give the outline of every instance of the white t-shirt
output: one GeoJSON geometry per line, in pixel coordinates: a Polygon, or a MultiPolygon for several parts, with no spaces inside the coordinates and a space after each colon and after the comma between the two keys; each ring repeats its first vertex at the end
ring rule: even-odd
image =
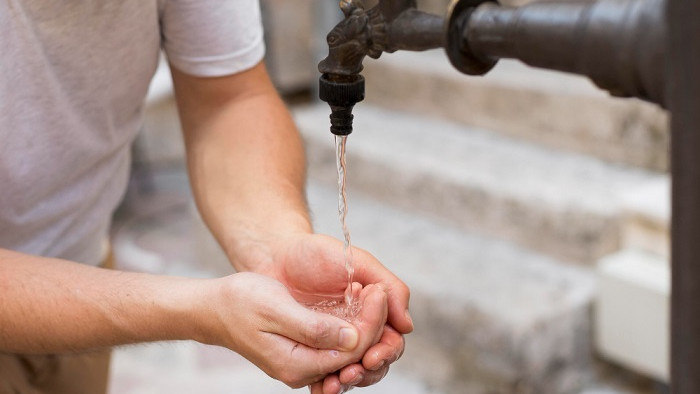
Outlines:
{"type": "Polygon", "coordinates": [[[200,76],[223,76],[251,68],[263,58],[264,49],[258,0],[8,0],[0,4],[0,247],[37,255],[59,257],[95,265],[101,260],[101,243],[107,236],[111,215],[125,192],[130,164],[130,146],[141,125],[144,99],[162,48],[173,66],[189,74],[200,76]]]}

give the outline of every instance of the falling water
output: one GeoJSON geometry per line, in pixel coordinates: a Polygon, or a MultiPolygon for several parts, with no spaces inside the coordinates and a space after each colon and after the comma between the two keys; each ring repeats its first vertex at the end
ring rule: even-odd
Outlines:
{"type": "Polygon", "coordinates": [[[346,174],[346,155],[345,153],[347,136],[335,136],[336,148],[336,158],[338,181],[338,213],[344,237],[344,245],[343,250],[344,262],[347,273],[347,285],[344,296],[344,301],[326,300],[318,302],[305,304],[313,310],[331,314],[349,321],[353,320],[359,311],[359,302],[353,298],[352,287],[354,270],[350,234],[346,221],[347,211],[346,174]]]}
{"type": "Polygon", "coordinates": [[[352,313],[353,304],[352,283],[354,271],[353,262],[350,233],[347,224],[346,220],[348,208],[347,205],[346,179],[346,146],[347,136],[335,136],[336,148],[336,162],[338,177],[338,212],[344,238],[344,253],[345,267],[347,271],[348,279],[348,284],[345,293],[345,302],[349,314],[352,313]]]}

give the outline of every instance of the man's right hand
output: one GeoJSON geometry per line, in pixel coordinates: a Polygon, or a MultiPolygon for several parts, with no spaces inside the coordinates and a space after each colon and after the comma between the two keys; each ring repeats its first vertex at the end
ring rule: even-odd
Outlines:
{"type": "Polygon", "coordinates": [[[206,283],[202,294],[204,313],[202,338],[196,338],[202,342],[228,347],[242,355],[272,377],[294,388],[298,388],[320,381],[325,377],[347,365],[359,362],[367,350],[381,339],[387,317],[387,295],[380,286],[370,285],[360,291],[359,298],[362,308],[352,324],[331,315],[312,311],[301,305],[291,296],[286,287],[274,279],[256,273],[238,273],[227,277],[214,280],[216,284],[206,283]]]}

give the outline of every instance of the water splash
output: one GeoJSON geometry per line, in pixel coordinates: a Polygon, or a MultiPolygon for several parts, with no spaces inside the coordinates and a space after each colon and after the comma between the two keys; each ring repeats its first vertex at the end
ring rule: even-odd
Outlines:
{"type": "Polygon", "coordinates": [[[341,300],[325,300],[320,302],[304,304],[306,307],[314,311],[329,314],[347,321],[352,323],[359,312],[360,308],[359,300],[354,300],[349,304],[341,300]]]}

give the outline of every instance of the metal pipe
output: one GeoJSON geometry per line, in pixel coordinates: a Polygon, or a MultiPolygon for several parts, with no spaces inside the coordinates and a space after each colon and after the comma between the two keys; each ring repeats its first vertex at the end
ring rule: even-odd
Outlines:
{"type": "Polygon", "coordinates": [[[671,387],[674,394],[700,394],[700,152],[700,79],[696,76],[700,70],[700,53],[697,49],[700,45],[700,2],[683,0],[669,0],[667,24],[669,31],[669,57],[667,76],[669,84],[668,103],[671,114],[672,223],[672,280],[671,333],[671,387]]]}
{"type": "Polygon", "coordinates": [[[625,0],[569,1],[532,3],[521,7],[502,7],[495,3],[470,0],[461,0],[454,8],[453,13],[458,12],[467,16],[450,15],[449,39],[460,43],[448,45],[448,56],[463,72],[481,74],[487,71],[501,58],[514,58],[533,66],[585,75],[600,87],[609,91],[615,96],[636,97],[664,105],[665,37],[665,0],[625,0]]]}
{"type": "Polygon", "coordinates": [[[444,29],[444,17],[442,16],[428,14],[414,9],[408,9],[397,17],[390,26],[388,43],[389,47],[383,51],[388,52],[393,52],[397,50],[404,50],[421,51],[430,49],[443,47],[445,38],[444,29]]]}

